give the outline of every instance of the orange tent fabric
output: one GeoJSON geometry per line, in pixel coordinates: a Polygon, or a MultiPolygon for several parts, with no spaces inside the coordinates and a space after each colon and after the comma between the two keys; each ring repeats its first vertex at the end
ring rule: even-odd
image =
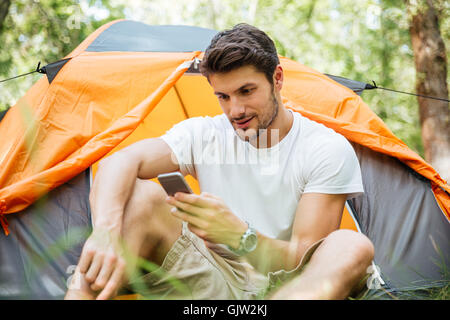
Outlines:
{"type": "MultiPolygon", "coordinates": [[[[221,114],[222,111],[208,83],[203,77],[186,73],[193,59],[202,57],[201,51],[185,52],[94,52],[85,50],[102,32],[120,21],[110,23],[100,28],[79,45],[67,58],[71,58],[61,69],[51,84],[44,75],[8,112],[0,124],[0,208],[1,225],[7,230],[7,223],[3,216],[22,210],[49,191],[75,176],[105,156],[137,140],[161,135],[173,125],[189,117],[221,114]]],[[[352,141],[374,150],[397,158],[418,173],[431,181],[432,189],[439,204],[448,219],[450,218],[450,187],[433,168],[392,133],[383,122],[354,92],[317,71],[284,57],[280,57],[285,74],[285,84],[282,92],[285,106],[333,129],[352,141]]]]}

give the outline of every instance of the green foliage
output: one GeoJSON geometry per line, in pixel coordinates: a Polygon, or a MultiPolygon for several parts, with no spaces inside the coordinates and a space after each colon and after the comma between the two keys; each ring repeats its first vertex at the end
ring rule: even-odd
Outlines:
{"type": "MultiPolygon", "coordinates": [[[[111,6],[107,0],[98,1],[92,0],[87,1],[67,0],[18,0],[12,2],[7,16],[4,23],[3,31],[0,35],[0,78],[7,78],[35,70],[39,60],[44,65],[59,60],[71,52],[78,44],[99,27],[109,21],[124,17],[122,5],[111,6]]],[[[0,84],[1,95],[0,102],[0,110],[10,107],[22,96],[30,86],[43,75],[35,74],[0,84]]]]}
{"type": "MultiPolygon", "coordinates": [[[[396,0],[365,0],[356,2],[349,0],[296,1],[290,0],[217,1],[195,0],[185,1],[174,9],[166,1],[158,0],[144,3],[138,1],[134,2],[132,18],[151,24],[160,24],[175,23],[192,24],[218,30],[231,27],[240,22],[250,23],[266,31],[274,40],[280,54],[309,66],[319,71],[371,83],[373,79],[380,86],[415,93],[415,69],[409,33],[409,21],[404,1],[396,0]]],[[[410,147],[423,156],[423,151],[417,101],[415,97],[378,90],[364,92],[363,99],[371,108],[388,126],[392,131],[410,147]]],[[[442,25],[448,25],[447,19],[443,19],[442,25]]],[[[117,3],[124,3],[120,0],[116,0],[117,3]]]]}
{"type": "MultiPolygon", "coordinates": [[[[350,0],[307,0],[303,1],[287,0],[253,0],[245,1],[191,0],[179,1],[155,0],[150,1],[138,0],[133,1],[119,0],[47,0],[33,1],[19,0],[12,3],[3,33],[0,37],[0,76],[4,78],[33,70],[40,59],[44,63],[52,62],[65,56],[95,29],[108,21],[118,18],[128,18],[151,24],[178,24],[195,25],[219,30],[231,27],[238,22],[247,22],[265,30],[274,40],[281,55],[294,59],[319,71],[367,82],[375,81],[379,86],[415,93],[415,71],[409,33],[409,14],[404,0],[364,0],[355,2],[350,0]],[[81,22],[77,25],[75,18],[82,17],[81,22]]],[[[384,91],[365,91],[363,98],[373,111],[382,118],[393,132],[419,154],[423,155],[417,101],[415,97],[384,91]]],[[[41,75],[35,74],[1,85],[0,110],[15,103],[41,75]]],[[[442,36],[448,47],[449,34],[448,21],[449,3],[442,0],[436,0],[435,5],[440,14],[442,36]]]]}
{"type": "Polygon", "coordinates": [[[450,300],[450,282],[443,287],[441,288],[435,288],[429,289],[429,293],[428,296],[430,300],[450,300]]]}

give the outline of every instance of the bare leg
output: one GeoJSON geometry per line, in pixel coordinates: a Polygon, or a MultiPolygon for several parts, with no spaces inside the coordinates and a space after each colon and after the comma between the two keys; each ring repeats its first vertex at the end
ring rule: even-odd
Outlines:
{"type": "MultiPolygon", "coordinates": [[[[130,273],[136,266],[136,261],[135,257],[140,256],[156,264],[161,265],[166,255],[174,243],[181,234],[182,223],[170,213],[171,206],[164,201],[167,195],[163,188],[158,184],[152,181],[137,179],[131,196],[126,206],[123,219],[122,238],[131,259],[127,259],[127,268],[130,273]]],[[[99,292],[95,292],[90,289],[89,282],[85,279],[84,275],[76,271],[72,283],[75,285],[67,293],[65,299],[95,299],[99,292]]],[[[127,280],[128,279],[124,279],[124,284],[127,280]]]]}
{"type": "Polygon", "coordinates": [[[283,286],[271,295],[270,299],[314,300],[319,299],[346,299],[353,289],[358,286],[373,258],[374,252],[373,246],[369,239],[363,235],[353,231],[347,230],[339,230],[330,234],[316,250],[302,273],[298,276],[283,286]]]}
{"type": "Polygon", "coordinates": [[[140,256],[149,260],[159,265],[161,265],[166,255],[174,243],[181,234],[182,222],[170,213],[171,206],[165,202],[167,194],[159,184],[152,181],[137,179],[137,180],[132,196],[125,209],[122,232],[122,236],[125,244],[132,254],[140,256]]]}

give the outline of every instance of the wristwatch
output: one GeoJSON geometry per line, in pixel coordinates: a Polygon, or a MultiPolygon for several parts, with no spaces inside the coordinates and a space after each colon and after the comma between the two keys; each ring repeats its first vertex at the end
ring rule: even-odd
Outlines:
{"type": "Polygon", "coordinates": [[[251,252],[256,248],[257,244],[257,237],[256,230],[252,228],[248,222],[246,222],[248,226],[247,230],[246,231],[242,236],[240,240],[239,248],[238,249],[234,249],[229,246],[228,247],[231,251],[240,256],[247,254],[251,252]]]}

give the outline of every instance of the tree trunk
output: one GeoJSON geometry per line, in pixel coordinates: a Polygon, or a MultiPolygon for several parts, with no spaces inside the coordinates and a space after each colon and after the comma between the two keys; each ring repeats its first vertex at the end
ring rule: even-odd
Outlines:
{"type": "Polygon", "coordinates": [[[0,0],[0,33],[2,32],[3,26],[4,21],[8,13],[11,2],[11,0],[0,0]]]}
{"type": "MultiPolygon", "coordinates": [[[[411,14],[410,31],[415,63],[416,73],[416,90],[418,94],[431,96],[448,99],[446,49],[440,33],[439,26],[438,14],[432,0],[421,0],[419,6],[413,7],[409,1],[407,2],[408,8],[411,14]]],[[[450,183],[450,110],[448,102],[418,97],[420,120],[422,132],[422,137],[425,153],[425,160],[431,164],[443,179],[450,183]]]]}

